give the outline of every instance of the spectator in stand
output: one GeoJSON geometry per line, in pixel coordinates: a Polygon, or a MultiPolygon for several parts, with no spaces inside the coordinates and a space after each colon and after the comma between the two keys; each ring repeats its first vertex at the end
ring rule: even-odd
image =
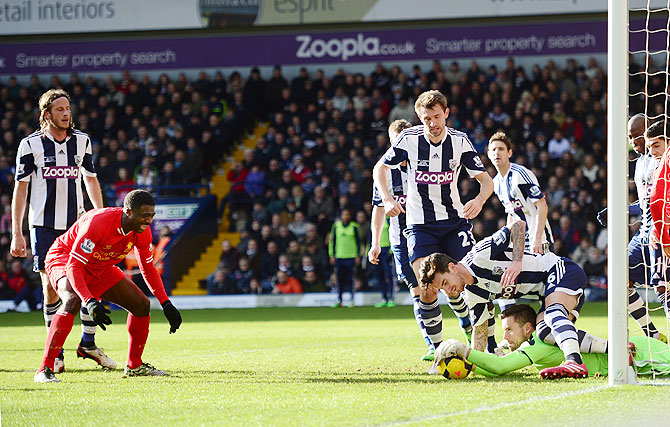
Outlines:
{"type": "Polygon", "coordinates": [[[321,277],[316,270],[313,271],[306,271],[301,281],[303,292],[326,292],[328,289],[320,278],[321,277]]]}
{"type": "Polygon", "coordinates": [[[570,147],[570,140],[564,137],[560,130],[555,130],[553,133],[553,138],[549,140],[548,145],[548,152],[551,159],[558,159],[562,157],[565,152],[569,151],[570,147]]]}
{"type": "Polygon", "coordinates": [[[294,277],[290,276],[285,272],[280,270],[277,273],[273,281],[273,294],[283,294],[302,293],[303,291],[302,287],[299,281],[294,277]]]}
{"type": "Polygon", "coordinates": [[[222,252],[220,256],[219,264],[222,266],[227,266],[230,271],[235,271],[238,267],[238,263],[240,255],[238,251],[234,248],[229,240],[225,239],[222,243],[222,252]]]}
{"type": "Polygon", "coordinates": [[[216,270],[213,276],[207,280],[207,286],[208,294],[211,295],[236,294],[238,290],[234,277],[230,275],[230,269],[225,265],[221,268],[216,270]]]}
{"type": "Polygon", "coordinates": [[[244,256],[239,259],[238,266],[237,270],[235,270],[232,276],[236,285],[237,289],[237,293],[249,293],[250,287],[250,283],[251,279],[255,277],[254,272],[250,268],[249,261],[247,257],[244,256]]]}

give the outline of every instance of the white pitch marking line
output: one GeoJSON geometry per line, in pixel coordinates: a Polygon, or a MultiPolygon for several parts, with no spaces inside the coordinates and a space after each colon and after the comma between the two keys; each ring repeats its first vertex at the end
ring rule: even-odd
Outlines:
{"type": "Polygon", "coordinates": [[[609,388],[609,385],[605,385],[581,390],[562,393],[558,395],[542,397],[534,397],[519,401],[502,403],[490,406],[486,406],[469,410],[457,412],[437,414],[429,416],[412,418],[411,419],[380,424],[376,425],[382,427],[403,425],[421,422],[438,420],[449,417],[473,414],[515,406],[538,402],[542,402],[566,398],[600,391],[609,388]]]}

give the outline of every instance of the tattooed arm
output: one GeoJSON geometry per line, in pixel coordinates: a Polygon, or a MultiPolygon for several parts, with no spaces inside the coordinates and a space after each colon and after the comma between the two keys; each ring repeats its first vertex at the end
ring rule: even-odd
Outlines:
{"type": "Polygon", "coordinates": [[[488,322],[484,321],[481,325],[473,327],[472,344],[472,348],[476,350],[482,351],[486,351],[487,346],[488,334],[488,322]]]}
{"type": "Polygon", "coordinates": [[[504,287],[513,283],[514,283],[522,269],[522,261],[524,252],[526,224],[523,220],[519,220],[510,225],[510,237],[512,242],[513,248],[512,264],[507,268],[501,277],[500,284],[504,287]]]}

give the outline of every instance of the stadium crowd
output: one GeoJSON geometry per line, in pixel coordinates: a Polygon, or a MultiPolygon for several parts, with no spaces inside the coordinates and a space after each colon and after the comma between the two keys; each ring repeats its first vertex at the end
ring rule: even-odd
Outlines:
{"type": "MultiPolygon", "coordinates": [[[[592,298],[605,297],[606,287],[607,236],[595,216],[606,204],[605,109],[606,74],[593,58],[583,65],[570,58],[562,68],[552,60],[525,70],[509,58],[505,68],[483,67],[474,60],[466,70],[457,63],[443,64],[436,60],[430,69],[375,66],[368,75],[339,69],[332,77],[317,69],[301,69],[295,78],[286,79],[278,66],[267,80],[254,68],[246,78],[236,71],[229,75],[200,73],[196,81],[189,81],[183,73],[171,80],[165,73],[156,80],[124,73],[99,79],[72,74],[66,83],[53,76],[46,86],[35,75],[25,87],[12,77],[0,87],[0,208],[0,298],[13,298],[25,288],[40,288],[31,272],[31,257],[15,260],[9,255],[10,201],[14,180],[14,161],[19,140],[38,128],[37,100],[47,87],[62,87],[71,94],[76,127],[91,136],[96,170],[108,206],[117,205],[133,187],[142,186],[159,195],[188,195],[189,189],[169,186],[184,184],[206,185],[215,165],[234,149],[239,137],[258,121],[270,122],[265,135],[258,139],[256,148],[245,150],[243,161],[234,163],[227,176],[232,188],[220,207],[229,206],[231,229],[240,233],[241,242],[234,247],[225,240],[219,266],[205,281],[210,294],[314,292],[330,290],[336,283],[328,247],[331,228],[346,208],[360,227],[360,260],[355,277],[356,290],[369,290],[379,285],[377,267],[366,263],[365,254],[369,244],[373,166],[389,145],[387,126],[397,118],[419,123],[414,111],[414,99],[425,90],[436,89],[447,95],[450,111],[447,126],[466,132],[493,177],[495,170],[485,155],[489,136],[503,129],[513,142],[513,161],[534,171],[547,198],[556,254],[570,257],[583,267],[590,279],[592,298]]],[[[507,217],[497,197],[491,197],[473,223],[473,233],[478,240],[494,232],[507,217]]],[[[459,182],[463,203],[478,194],[472,180],[459,182]]]]}

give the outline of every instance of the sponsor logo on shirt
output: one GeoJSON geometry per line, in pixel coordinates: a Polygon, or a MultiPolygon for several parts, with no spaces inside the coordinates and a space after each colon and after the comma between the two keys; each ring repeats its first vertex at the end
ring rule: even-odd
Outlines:
{"type": "Polygon", "coordinates": [[[50,166],[46,167],[42,168],[43,179],[56,179],[60,178],[71,179],[75,179],[79,178],[79,168],[72,166],[50,166]]]}
{"type": "Polygon", "coordinates": [[[500,298],[505,299],[511,299],[515,297],[517,285],[514,283],[508,285],[501,290],[500,298]]]}
{"type": "Polygon", "coordinates": [[[415,182],[418,184],[429,184],[442,185],[449,184],[453,181],[454,171],[437,172],[419,171],[415,171],[415,182]]]}
{"type": "Polygon", "coordinates": [[[393,197],[395,201],[399,203],[401,206],[405,206],[406,204],[406,195],[394,195],[393,197]]]}
{"type": "Polygon", "coordinates": [[[80,246],[83,252],[88,254],[92,254],[94,247],[95,249],[95,244],[89,239],[84,239],[84,241],[80,246]]]}
{"type": "Polygon", "coordinates": [[[506,212],[510,213],[523,209],[523,205],[522,205],[521,201],[514,199],[512,200],[503,202],[504,207],[506,212]]]}

